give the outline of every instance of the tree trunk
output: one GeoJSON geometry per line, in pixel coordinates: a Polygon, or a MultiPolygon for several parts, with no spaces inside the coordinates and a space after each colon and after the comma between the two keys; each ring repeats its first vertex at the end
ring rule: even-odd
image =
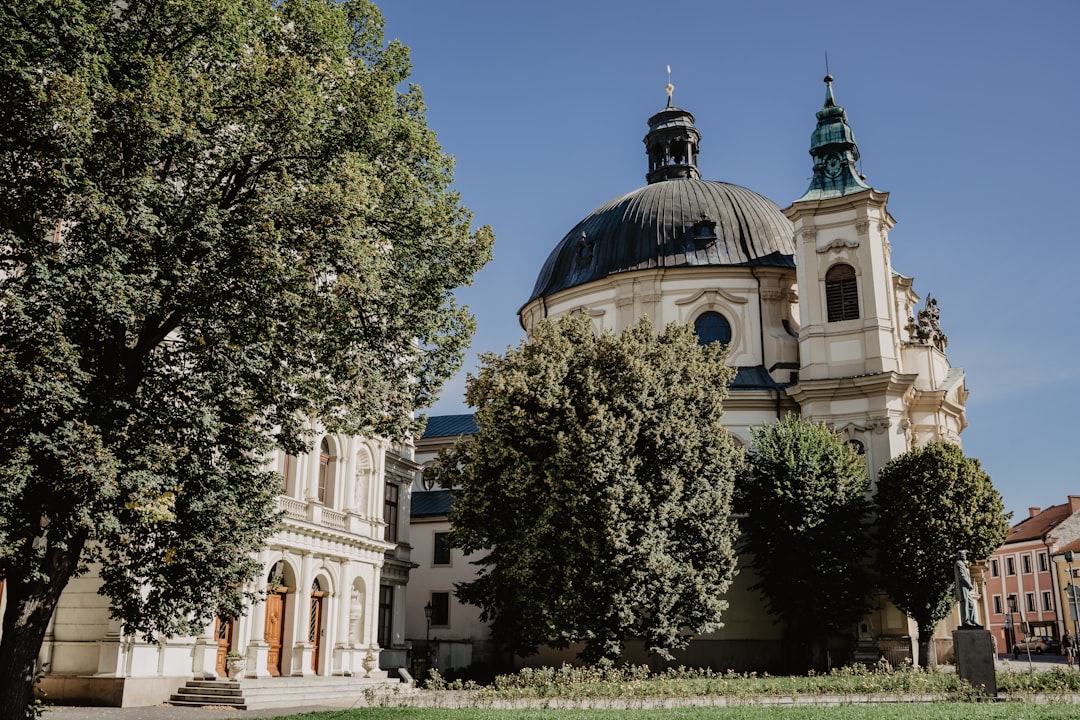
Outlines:
{"type": "Polygon", "coordinates": [[[920,628],[918,638],[919,666],[925,669],[937,666],[936,649],[933,639],[933,630],[927,631],[920,628]]]}
{"type": "Polygon", "coordinates": [[[0,639],[0,720],[20,720],[34,717],[34,679],[38,670],[37,660],[45,634],[61,593],[68,583],[78,562],[86,538],[70,539],[66,550],[49,550],[43,563],[48,572],[47,579],[28,581],[20,574],[9,574],[5,583],[7,602],[0,639]]]}

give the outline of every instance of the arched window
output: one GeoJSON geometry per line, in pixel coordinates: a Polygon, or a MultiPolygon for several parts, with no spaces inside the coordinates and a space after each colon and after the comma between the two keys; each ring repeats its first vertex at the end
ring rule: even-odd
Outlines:
{"type": "Polygon", "coordinates": [[[294,491],[296,486],[296,480],[297,460],[296,456],[290,455],[285,455],[283,461],[282,473],[283,479],[283,494],[288,495],[294,491]]]}
{"type": "Polygon", "coordinates": [[[715,342],[719,342],[725,345],[730,344],[732,337],[732,332],[730,324],[724,316],[717,312],[707,311],[697,317],[694,324],[694,331],[700,345],[707,345],[715,342]]]}
{"type": "Polygon", "coordinates": [[[831,267],[827,272],[825,278],[825,285],[828,322],[834,322],[855,319],[859,318],[859,309],[857,283],[855,270],[850,265],[841,264],[831,267]]]}
{"type": "Polygon", "coordinates": [[[318,502],[325,504],[326,502],[328,488],[330,484],[331,456],[331,451],[329,443],[327,439],[323,438],[320,447],[318,478],[318,502]]]}

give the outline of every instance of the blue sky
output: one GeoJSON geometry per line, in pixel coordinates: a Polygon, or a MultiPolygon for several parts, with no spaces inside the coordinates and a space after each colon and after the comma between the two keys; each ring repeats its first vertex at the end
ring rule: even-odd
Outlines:
{"type": "Polygon", "coordinates": [[[644,185],[646,119],[665,105],[666,65],[671,65],[675,104],[694,113],[702,136],[699,164],[704,178],[742,184],[785,207],[804,192],[810,177],[809,138],[824,97],[825,54],[862,154],[861,170],[875,189],[890,192],[892,263],[897,272],[914,277],[916,293],[938,297],[951,363],[965,368],[970,393],[964,451],[982,461],[1018,522],[1031,506],[1048,507],[1080,492],[1075,453],[1080,322],[1072,289],[1080,255],[1077,227],[1080,114],[1080,2],[1048,2],[722,2],[381,0],[387,34],[412,48],[413,79],[424,91],[430,125],[457,161],[455,187],[479,224],[492,225],[496,235],[495,258],[459,296],[476,314],[479,328],[462,373],[450,381],[429,415],[468,412],[462,398],[466,371],[476,368],[476,353],[516,346],[523,336],[515,311],[524,303],[549,252],[573,225],[605,201],[644,185]]]}

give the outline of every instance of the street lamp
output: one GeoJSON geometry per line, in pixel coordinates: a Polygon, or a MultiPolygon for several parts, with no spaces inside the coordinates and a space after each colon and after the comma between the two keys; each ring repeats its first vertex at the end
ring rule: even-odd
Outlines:
{"type": "Polygon", "coordinates": [[[432,613],[433,608],[430,599],[424,607],[424,611],[426,622],[425,649],[426,658],[425,665],[425,676],[429,675],[429,670],[431,662],[430,632],[432,613]]]}

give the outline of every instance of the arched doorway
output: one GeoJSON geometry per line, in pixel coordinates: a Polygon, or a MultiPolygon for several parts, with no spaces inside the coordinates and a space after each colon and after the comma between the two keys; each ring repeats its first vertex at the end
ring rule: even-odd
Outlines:
{"type": "Polygon", "coordinates": [[[312,646],[311,663],[311,670],[318,675],[323,616],[323,606],[326,593],[323,589],[319,580],[315,579],[312,585],[309,609],[308,628],[308,643],[312,646]]]}
{"type": "Polygon", "coordinates": [[[215,637],[217,646],[215,672],[219,678],[227,677],[228,671],[226,666],[227,654],[230,650],[232,645],[233,631],[233,625],[232,618],[219,616],[215,618],[215,637]]]}
{"type": "Polygon", "coordinates": [[[284,581],[280,570],[276,567],[270,571],[266,593],[266,607],[264,631],[264,640],[268,646],[267,665],[266,669],[272,676],[277,677],[282,674],[282,648],[284,644],[285,628],[285,615],[287,596],[290,588],[283,585],[284,581]]]}

